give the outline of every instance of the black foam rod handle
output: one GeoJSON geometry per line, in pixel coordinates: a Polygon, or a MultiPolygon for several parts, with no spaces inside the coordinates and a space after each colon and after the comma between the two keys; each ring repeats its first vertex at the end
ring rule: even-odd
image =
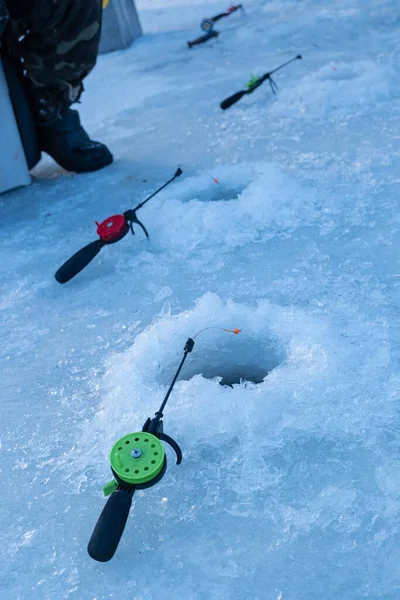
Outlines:
{"type": "Polygon", "coordinates": [[[111,494],[96,524],[88,545],[88,552],[91,558],[100,562],[106,562],[112,559],[116,551],[123,533],[128,517],[132,502],[132,494],[124,490],[117,490],[111,494]]]}
{"type": "Polygon", "coordinates": [[[55,279],[62,284],[67,282],[75,276],[91,262],[100,251],[105,244],[102,240],[99,239],[89,244],[77,252],[59,268],[55,275],[55,279]]]}
{"type": "Polygon", "coordinates": [[[218,37],[219,33],[213,30],[211,31],[205,35],[198,38],[192,41],[188,41],[187,43],[189,47],[190,48],[196,45],[198,45],[206,42],[211,39],[216,38],[218,37]]]}
{"type": "Polygon", "coordinates": [[[236,93],[231,96],[223,101],[222,101],[220,105],[223,110],[225,110],[240,100],[243,96],[247,94],[247,91],[243,90],[241,91],[236,93]]]}

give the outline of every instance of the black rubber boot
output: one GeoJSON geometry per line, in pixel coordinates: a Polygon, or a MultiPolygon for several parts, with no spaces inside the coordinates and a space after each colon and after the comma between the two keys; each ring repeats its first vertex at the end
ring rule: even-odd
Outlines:
{"type": "Polygon", "coordinates": [[[91,140],[81,124],[78,112],[69,108],[64,108],[55,119],[40,121],[37,129],[39,139],[40,149],[48,154],[61,166],[66,170],[80,173],[99,170],[112,163],[113,157],[111,153],[105,145],[91,140]]]}

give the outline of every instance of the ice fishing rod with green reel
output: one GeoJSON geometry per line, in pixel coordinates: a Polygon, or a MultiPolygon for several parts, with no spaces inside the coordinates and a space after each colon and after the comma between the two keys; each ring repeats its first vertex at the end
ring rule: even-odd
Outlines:
{"type": "Polygon", "coordinates": [[[147,238],[150,237],[144,225],[137,217],[137,211],[182,174],[182,169],[178,168],[173,177],[146,199],[140,203],[134,208],[126,211],[122,214],[113,215],[100,223],[96,222],[99,239],[95,240],[79,250],[60,267],[55,275],[55,279],[62,284],[68,282],[86,267],[95,257],[105,245],[113,244],[121,240],[127,235],[129,231],[134,235],[133,225],[136,224],[140,226],[147,238]]]}
{"type": "Polygon", "coordinates": [[[299,59],[303,59],[301,55],[297,55],[297,56],[274,69],[270,72],[265,73],[262,77],[253,77],[246,85],[247,89],[239,91],[226,99],[222,101],[220,105],[223,110],[225,110],[240,100],[244,96],[252,93],[266,81],[268,80],[273,94],[276,94],[278,87],[274,80],[270,77],[279,70],[285,67],[291,63],[299,59]]]}
{"type": "Polygon", "coordinates": [[[245,12],[242,4],[237,5],[233,5],[227,9],[227,11],[210,18],[203,19],[200,26],[205,33],[204,35],[194,40],[187,42],[189,48],[206,42],[211,39],[219,36],[219,32],[214,30],[214,24],[223,18],[230,16],[232,14],[238,10],[242,10],[241,11],[244,16],[245,12]]]}
{"type": "MultiPolygon", "coordinates": [[[[107,562],[114,556],[125,528],[135,491],[148,488],[159,482],[165,474],[167,467],[167,459],[162,441],[169,444],[176,453],[176,464],[180,464],[182,460],[182,452],[177,442],[163,431],[163,412],[188,354],[192,352],[195,343],[194,339],[203,331],[215,327],[207,327],[199,332],[192,338],[188,338],[184,348],[184,354],[180,364],[161,405],[153,418],[148,417],[141,431],[127,434],[121,438],[113,445],[110,455],[110,462],[113,479],[103,487],[104,496],[109,497],[96,524],[88,545],[88,552],[91,558],[100,562],[107,562]]],[[[239,329],[217,328],[236,334],[240,333],[239,329]]]]}

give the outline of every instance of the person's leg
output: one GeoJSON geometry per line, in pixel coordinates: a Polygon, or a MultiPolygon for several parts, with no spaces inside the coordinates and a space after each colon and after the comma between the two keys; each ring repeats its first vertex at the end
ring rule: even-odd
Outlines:
{"type": "Polygon", "coordinates": [[[36,117],[41,149],[47,152],[64,168],[74,171],[88,171],[100,169],[112,162],[112,155],[104,145],[91,141],[81,126],[78,113],[70,109],[70,105],[79,99],[83,88],[82,81],[95,65],[97,57],[101,30],[102,0],[6,0],[9,9],[11,25],[15,23],[13,40],[9,40],[12,53],[22,59],[29,86],[29,92],[36,117]],[[25,33],[17,39],[15,34],[18,30],[25,33]]]}
{"type": "Polygon", "coordinates": [[[29,78],[37,88],[45,87],[65,94],[68,101],[73,100],[80,90],[82,81],[95,65],[97,57],[101,31],[102,9],[102,0],[39,0],[7,0],[11,19],[24,22],[28,32],[13,48],[23,59],[25,69],[29,78]]]}
{"type": "Polygon", "coordinates": [[[8,11],[5,4],[2,0],[0,0],[0,39],[1,41],[1,36],[3,33],[7,25],[8,21],[8,11]]]}

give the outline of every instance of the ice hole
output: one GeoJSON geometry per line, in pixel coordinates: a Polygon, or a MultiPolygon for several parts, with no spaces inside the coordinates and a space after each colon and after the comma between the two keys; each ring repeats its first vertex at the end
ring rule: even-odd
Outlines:
{"type": "MultiPolygon", "coordinates": [[[[242,382],[262,383],[266,376],[284,360],[284,350],[276,340],[271,339],[255,338],[232,336],[223,340],[215,338],[207,343],[199,337],[192,354],[188,358],[177,380],[189,380],[196,375],[200,375],[208,379],[220,378],[220,385],[231,387],[242,382]]],[[[162,384],[168,384],[173,376],[173,369],[170,365],[160,375],[162,384]]]]}

